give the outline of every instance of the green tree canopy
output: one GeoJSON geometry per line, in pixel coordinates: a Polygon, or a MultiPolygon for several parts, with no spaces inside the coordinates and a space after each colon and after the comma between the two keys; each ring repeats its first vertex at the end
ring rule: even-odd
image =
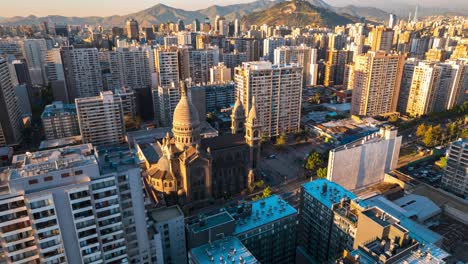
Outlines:
{"type": "Polygon", "coordinates": [[[320,178],[327,178],[327,168],[325,167],[321,168],[320,167],[317,171],[317,177],[320,178]]]}

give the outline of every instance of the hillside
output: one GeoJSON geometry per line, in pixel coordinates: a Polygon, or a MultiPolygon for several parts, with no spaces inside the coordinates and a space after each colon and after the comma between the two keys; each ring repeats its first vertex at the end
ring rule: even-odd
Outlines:
{"type": "Polygon", "coordinates": [[[308,25],[319,26],[325,26],[332,27],[338,25],[343,25],[348,23],[357,22],[358,18],[348,15],[340,15],[328,9],[312,5],[310,2],[300,1],[287,2],[279,3],[268,9],[261,11],[252,13],[243,17],[241,22],[247,25],[261,25],[265,24],[272,25],[282,25],[300,27],[308,25]]]}

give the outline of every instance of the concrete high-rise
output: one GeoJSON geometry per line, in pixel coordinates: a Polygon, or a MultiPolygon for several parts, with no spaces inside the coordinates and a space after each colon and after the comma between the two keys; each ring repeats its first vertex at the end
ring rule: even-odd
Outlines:
{"type": "Polygon", "coordinates": [[[15,92],[15,88],[13,84],[7,61],[0,57],[0,146],[11,146],[20,144],[22,139],[22,129],[23,127],[21,113],[15,92]]]}
{"type": "Polygon", "coordinates": [[[221,83],[225,83],[230,81],[232,80],[231,73],[231,69],[226,67],[223,63],[218,63],[218,65],[214,65],[214,66],[210,68],[210,83],[213,84],[217,83],[217,84],[221,83]]]}
{"type": "Polygon", "coordinates": [[[275,61],[274,60],[274,50],[279,47],[283,46],[287,43],[286,42],[284,38],[275,37],[271,37],[266,39],[263,41],[263,56],[271,62],[275,61]]]}
{"type": "Polygon", "coordinates": [[[394,31],[391,29],[384,26],[378,26],[374,28],[373,28],[369,34],[369,41],[368,41],[372,51],[385,51],[387,54],[391,51],[393,43],[394,31]]]}
{"type": "Polygon", "coordinates": [[[442,69],[440,84],[436,95],[434,111],[438,112],[441,111],[445,111],[451,109],[457,105],[459,105],[468,100],[466,92],[466,83],[468,80],[468,59],[461,59],[459,60],[450,60],[443,63],[438,64],[442,69]]]}
{"type": "Polygon", "coordinates": [[[61,55],[65,74],[68,98],[68,102],[72,102],[77,98],[96,96],[103,90],[103,86],[98,50],[95,48],[83,48],[63,47],[61,50],[61,55]]]}
{"type": "Polygon", "coordinates": [[[172,83],[171,85],[161,86],[152,89],[153,99],[153,104],[155,120],[160,125],[166,127],[170,127],[172,123],[174,110],[180,100],[180,88],[178,83],[172,83]]]}
{"type": "Polygon", "coordinates": [[[80,131],[77,117],[76,108],[74,104],[64,104],[60,101],[56,101],[51,104],[46,106],[41,116],[43,127],[45,134],[47,140],[57,139],[79,135],[80,135],[80,131]]]}
{"type": "Polygon", "coordinates": [[[349,190],[357,190],[383,181],[385,174],[396,168],[402,140],[402,136],[397,136],[397,128],[389,127],[382,127],[379,131],[334,149],[329,152],[329,157],[327,173],[327,179],[337,183],[349,190]]]}
{"type": "Polygon", "coordinates": [[[173,84],[177,84],[180,78],[179,65],[178,52],[177,47],[166,47],[168,48],[159,47],[154,50],[154,58],[155,68],[157,75],[158,82],[159,86],[167,86],[173,84]]]}
{"type": "Polygon", "coordinates": [[[133,19],[129,19],[126,21],[126,25],[127,37],[129,40],[139,40],[139,26],[138,22],[135,19],[131,18],[133,19]]]}
{"type": "Polygon", "coordinates": [[[352,58],[353,52],[349,50],[329,50],[327,53],[327,58],[325,64],[325,68],[324,85],[327,86],[341,85],[344,83],[344,79],[346,71],[346,65],[352,62],[352,58]]]}
{"type": "Polygon", "coordinates": [[[298,46],[284,46],[274,49],[274,64],[286,64],[295,63],[303,67],[303,85],[306,86],[316,85],[317,79],[317,68],[318,70],[317,61],[317,50],[311,48],[304,45],[298,46]]]}
{"type": "Polygon", "coordinates": [[[420,116],[424,115],[433,111],[434,107],[435,100],[440,82],[442,71],[441,67],[437,66],[435,63],[425,62],[420,62],[414,69],[408,100],[407,107],[405,112],[413,116],[420,116]]]}
{"type": "Polygon", "coordinates": [[[90,144],[75,146],[13,156],[14,168],[4,171],[0,175],[0,206],[2,213],[0,220],[1,234],[0,263],[68,263],[72,264],[85,263],[150,263],[150,249],[147,231],[146,214],[143,197],[143,186],[139,161],[131,151],[124,147],[116,149],[96,149],[90,144]]]}
{"type": "Polygon", "coordinates": [[[44,70],[45,58],[47,51],[47,45],[45,39],[25,39],[22,46],[25,57],[28,63],[29,70],[32,82],[35,84],[44,85],[45,83],[45,72],[44,70]]]}
{"type": "Polygon", "coordinates": [[[300,127],[300,121],[302,94],[303,68],[296,64],[280,65],[273,65],[269,62],[248,62],[243,64],[235,69],[235,75],[236,89],[239,93],[241,102],[247,110],[252,107],[253,98],[255,97],[257,102],[257,112],[262,125],[262,133],[268,137],[276,136],[282,133],[292,133],[298,131],[300,127]]]}
{"type": "Polygon", "coordinates": [[[442,188],[461,196],[468,197],[468,159],[466,158],[468,155],[468,139],[456,141],[451,143],[447,157],[447,163],[444,174],[442,178],[442,188]]]}
{"type": "Polygon", "coordinates": [[[113,51],[109,51],[108,57],[109,61],[109,67],[112,80],[119,80],[117,81],[113,81],[113,87],[108,87],[109,90],[115,91],[115,90],[125,86],[133,90],[139,89],[143,89],[151,87],[150,61],[146,50],[135,48],[127,49],[129,48],[120,48],[113,51]]]}
{"type": "Polygon", "coordinates": [[[395,54],[386,54],[380,50],[379,52],[370,52],[357,56],[355,59],[353,74],[354,79],[353,84],[353,89],[351,113],[355,115],[374,116],[395,112],[397,105],[404,62],[404,56],[395,54]]]}
{"type": "Polygon", "coordinates": [[[47,82],[51,86],[53,94],[55,100],[64,101],[68,101],[68,93],[66,87],[66,82],[64,68],[59,48],[54,48],[47,51],[45,58],[45,69],[47,82]]]}
{"type": "Polygon", "coordinates": [[[409,93],[410,93],[413,76],[415,68],[418,64],[419,60],[415,58],[410,58],[405,61],[403,68],[403,70],[401,82],[399,96],[397,106],[397,111],[401,113],[405,113],[408,105],[409,93]]]}
{"type": "Polygon", "coordinates": [[[76,107],[82,140],[85,143],[91,143],[98,146],[105,145],[113,145],[125,142],[125,130],[123,110],[121,98],[110,91],[102,92],[99,96],[75,99],[76,107]]]}
{"type": "MultiPolygon", "coordinates": [[[[213,47],[206,48],[202,50],[187,49],[182,52],[184,53],[188,52],[188,61],[189,77],[194,84],[207,84],[210,80],[210,68],[219,64],[219,48],[215,46],[213,47]]],[[[182,68],[186,67],[187,60],[180,59],[181,67],[182,68]]]]}

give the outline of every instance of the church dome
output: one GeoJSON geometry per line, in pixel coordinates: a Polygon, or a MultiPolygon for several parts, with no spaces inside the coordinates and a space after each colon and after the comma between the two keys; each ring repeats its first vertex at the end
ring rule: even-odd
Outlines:
{"type": "Polygon", "coordinates": [[[192,104],[187,95],[186,87],[184,82],[181,82],[181,98],[174,111],[173,120],[173,127],[172,129],[176,145],[179,150],[183,150],[185,146],[190,146],[199,143],[200,139],[200,122],[198,112],[194,105],[192,104]]]}

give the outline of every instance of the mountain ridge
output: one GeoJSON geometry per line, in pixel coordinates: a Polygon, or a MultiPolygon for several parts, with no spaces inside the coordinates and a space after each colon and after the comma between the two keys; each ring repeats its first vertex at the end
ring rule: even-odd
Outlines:
{"type": "MultiPolygon", "coordinates": [[[[223,16],[228,20],[240,19],[245,16],[253,12],[258,12],[270,8],[276,4],[285,2],[288,0],[258,0],[253,2],[229,5],[225,6],[215,5],[202,9],[191,11],[176,8],[160,3],[143,10],[124,15],[115,15],[103,17],[97,16],[82,17],[53,15],[45,16],[35,16],[31,15],[26,17],[18,16],[0,19],[1,24],[13,25],[26,24],[38,24],[43,21],[48,21],[49,23],[66,24],[84,24],[110,26],[123,26],[128,18],[134,18],[139,22],[141,26],[149,26],[155,24],[170,22],[177,22],[178,19],[182,19],[186,23],[190,23],[195,19],[202,21],[207,16],[212,22],[217,14],[223,16]]],[[[312,5],[334,11],[341,9],[332,6],[322,0],[308,0],[312,5]]],[[[353,10],[354,15],[359,13],[358,7],[353,10]]],[[[381,13],[386,13],[380,9],[381,13]]],[[[384,16],[380,19],[386,19],[384,16]]]]}

